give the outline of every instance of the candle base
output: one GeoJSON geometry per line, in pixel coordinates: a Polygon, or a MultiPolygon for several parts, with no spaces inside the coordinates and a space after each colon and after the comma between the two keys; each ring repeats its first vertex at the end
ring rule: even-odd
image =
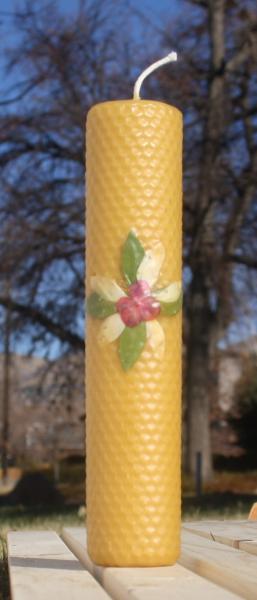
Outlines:
{"type": "Polygon", "coordinates": [[[166,549],[163,553],[161,550],[152,552],[150,550],[144,555],[138,556],[135,547],[135,552],[127,556],[120,549],[117,549],[117,553],[113,550],[108,559],[108,555],[104,549],[98,552],[93,548],[91,549],[88,545],[88,553],[90,558],[95,565],[105,567],[112,567],[135,568],[171,566],[177,562],[180,554],[180,546],[171,549],[173,550],[167,553],[166,549]],[[116,553],[119,558],[115,557],[116,553]],[[121,558],[123,553],[125,555],[121,558]]]}

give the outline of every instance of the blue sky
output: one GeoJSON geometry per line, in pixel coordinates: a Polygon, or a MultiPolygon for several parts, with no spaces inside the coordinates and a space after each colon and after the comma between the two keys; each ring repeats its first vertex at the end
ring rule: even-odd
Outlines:
{"type": "MultiPolygon", "coordinates": [[[[150,0],[121,0],[116,2],[113,0],[114,12],[114,18],[117,9],[117,15],[124,7],[124,32],[129,26],[129,33],[135,39],[144,33],[137,25],[136,19],[132,21],[128,27],[127,14],[131,9],[131,17],[136,12],[142,13],[146,16],[150,23],[157,25],[166,23],[176,17],[181,9],[181,0],[150,0]]],[[[14,45],[18,40],[17,31],[12,30],[12,22],[11,13],[24,6],[25,0],[9,0],[0,4],[0,76],[2,70],[2,82],[1,87],[5,89],[12,87],[14,83],[17,83],[17,74],[11,73],[8,78],[8,73],[3,71],[5,59],[4,54],[5,47],[14,45]]],[[[61,13],[65,14],[70,13],[76,13],[79,6],[79,0],[57,0],[57,5],[61,13]]],[[[15,348],[17,352],[27,352],[27,344],[25,339],[17,343],[16,341],[15,348]]],[[[58,350],[58,342],[52,344],[52,350],[51,355],[54,356],[58,350]]],[[[40,0],[36,3],[39,7],[43,2],[40,0]]],[[[101,0],[104,4],[106,0],[101,0]]],[[[151,54],[152,48],[149,48],[151,54]]]]}
{"type": "MultiPolygon", "coordinates": [[[[143,11],[149,11],[149,15],[151,13],[156,16],[167,13],[177,12],[179,9],[179,4],[181,7],[181,0],[163,0],[140,0],[140,2],[137,0],[127,0],[127,5],[139,9],[143,11]]],[[[79,4],[79,0],[73,1],[75,0],[58,0],[58,6],[66,11],[72,11],[79,4]]],[[[15,5],[15,0],[9,0],[9,6],[15,5]]],[[[106,0],[102,0],[103,2],[106,0]]]]}
{"type": "MultiPolygon", "coordinates": [[[[139,0],[124,0],[113,4],[116,6],[118,11],[122,5],[127,9],[131,8],[131,12],[138,11],[145,14],[149,19],[155,22],[164,22],[171,19],[173,15],[176,16],[183,11],[181,6],[185,4],[178,0],[139,0]]],[[[0,3],[0,22],[1,30],[7,31],[8,23],[8,13],[14,12],[18,7],[22,7],[24,3],[24,0],[8,0],[5,5],[0,3]]],[[[65,14],[77,12],[76,11],[79,5],[79,0],[56,0],[58,8],[65,14]]],[[[106,0],[102,0],[103,4],[106,0]]],[[[37,5],[41,5],[39,1],[37,5]]]]}
{"type": "MultiPolygon", "coordinates": [[[[185,7],[185,2],[180,0],[117,0],[113,0],[114,12],[122,7],[127,9],[131,9],[131,15],[135,11],[139,11],[148,17],[150,21],[157,25],[165,24],[169,21],[172,25],[172,20],[177,18],[185,7]]],[[[10,0],[0,3],[0,75],[1,73],[1,67],[4,62],[3,49],[6,44],[9,45],[15,44],[17,38],[17,34],[10,31],[10,20],[6,13],[14,12],[18,7],[24,5],[24,0],[10,0]]],[[[79,5],[79,0],[57,0],[57,5],[61,13],[65,14],[70,13],[75,13],[79,5]]],[[[249,334],[249,317],[245,318],[241,318],[241,338],[249,334]]],[[[234,337],[238,338],[238,323],[235,324],[235,334],[233,330],[234,326],[233,324],[230,329],[230,336],[232,342],[234,337]]],[[[134,38],[141,33],[137,29],[131,30],[131,34],[134,38]]],[[[20,351],[26,351],[26,343],[20,345],[20,351]]],[[[7,83],[8,77],[4,73],[2,77],[3,82],[7,83]]],[[[127,24],[124,12],[124,28],[127,24]]],[[[11,76],[8,83],[12,85],[13,81],[11,76]]],[[[55,344],[53,344],[53,353],[55,353],[55,344]]],[[[41,5],[41,0],[38,0],[37,5],[41,5]]],[[[102,0],[103,4],[109,0],[102,0]]],[[[150,47],[150,55],[152,49],[150,47]]],[[[252,333],[256,333],[255,329],[252,333]]]]}
{"type": "MultiPolygon", "coordinates": [[[[155,16],[160,16],[178,12],[181,1],[177,0],[140,0],[140,2],[137,0],[127,0],[127,2],[123,2],[132,8],[139,9],[143,11],[149,11],[149,17],[151,12],[155,16]]],[[[79,0],[73,1],[75,0],[58,0],[58,6],[65,11],[72,11],[79,5],[79,0]]],[[[15,6],[15,0],[9,0],[9,6],[15,6]]],[[[106,0],[102,0],[103,2],[106,0]]]]}
{"type": "MultiPolygon", "coordinates": [[[[137,12],[144,15],[148,21],[158,27],[168,22],[172,23],[172,18],[176,19],[185,7],[185,3],[180,0],[120,0],[116,2],[113,0],[114,16],[121,13],[123,8],[124,18],[124,31],[128,28],[128,34],[135,39],[144,33],[138,26],[137,20],[133,20],[128,26],[127,17],[127,11],[131,12],[132,18],[137,12]]],[[[12,31],[12,19],[10,15],[25,5],[25,0],[9,0],[5,3],[0,3],[0,74],[4,66],[4,58],[5,48],[14,45],[17,39],[17,31],[12,31]]],[[[57,8],[65,15],[69,13],[76,13],[79,6],[79,0],[56,0],[57,8]]],[[[2,83],[1,87],[7,87],[13,83],[12,73],[8,79],[8,73],[4,72],[2,75],[2,83]]],[[[43,2],[49,2],[49,0],[40,0],[37,3],[38,8],[43,2]]],[[[109,0],[102,0],[103,5],[109,0]]],[[[120,24],[123,28],[123,17],[120,24]]],[[[94,4],[94,0],[90,1],[94,4]]],[[[152,49],[150,48],[150,54],[152,49]]]]}
{"type": "MultiPolygon", "coordinates": [[[[165,18],[168,15],[177,14],[181,9],[181,0],[139,0],[124,0],[124,6],[126,6],[148,13],[149,17],[165,18]]],[[[61,11],[66,12],[75,12],[79,4],[79,0],[57,0],[57,4],[61,11]]],[[[8,0],[4,7],[4,3],[0,5],[0,13],[13,11],[18,7],[23,5],[23,0],[8,0]]],[[[117,1],[117,6],[120,4],[117,1]]],[[[105,0],[101,1],[105,3],[105,0]]]]}

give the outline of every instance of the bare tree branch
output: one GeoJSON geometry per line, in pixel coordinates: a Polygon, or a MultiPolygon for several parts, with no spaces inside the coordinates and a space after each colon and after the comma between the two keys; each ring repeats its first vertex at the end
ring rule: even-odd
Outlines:
{"type": "Polygon", "coordinates": [[[257,259],[243,254],[232,254],[227,256],[227,260],[232,262],[235,263],[243,265],[251,269],[257,269],[257,259]]]}
{"type": "Polygon", "coordinates": [[[64,328],[61,324],[54,321],[47,315],[45,314],[39,309],[35,307],[25,305],[10,298],[2,296],[0,296],[0,304],[5,307],[9,306],[10,310],[17,313],[21,316],[24,317],[30,321],[40,325],[52,334],[63,342],[70,344],[74,349],[80,350],[84,350],[84,342],[82,338],[75,333],[64,328]]]}

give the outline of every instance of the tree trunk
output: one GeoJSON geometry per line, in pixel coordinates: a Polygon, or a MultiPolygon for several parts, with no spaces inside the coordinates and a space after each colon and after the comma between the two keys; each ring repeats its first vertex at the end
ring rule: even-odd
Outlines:
{"type": "Polygon", "coordinates": [[[213,190],[217,189],[217,182],[215,170],[215,163],[217,158],[222,130],[224,108],[223,104],[224,33],[224,0],[209,0],[207,9],[211,44],[211,58],[209,84],[209,97],[207,115],[203,135],[204,140],[203,145],[202,166],[199,178],[197,201],[200,209],[200,216],[195,224],[195,231],[191,256],[192,281],[189,292],[189,332],[187,344],[186,383],[187,427],[187,442],[186,465],[188,472],[195,475],[196,463],[196,455],[199,451],[202,456],[202,475],[204,482],[212,477],[212,461],[210,431],[210,401],[213,394],[213,378],[211,367],[211,354],[213,330],[215,323],[214,314],[211,308],[211,293],[215,279],[214,248],[215,242],[213,208],[214,195],[213,190]]]}
{"type": "MultiPolygon", "coordinates": [[[[3,377],[2,400],[2,454],[1,458],[2,466],[2,478],[3,482],[6,482],[8,475],[8,462],[9,440],[9,417],[10,375],[10,346],[11,324],[10,308],[11,307],[7,306],[6,311],[4,329],[4,345],[3,368],[3,377]]],[[[8,289],[8,295],[9,293],[9,287],[8,289]]]]}
{"type": "Polygon", "coordinates": [[[189,311],[190,331],[187,352],[186,385],[187,423],[188,432],[187,437],[187,452],[186,456],[188,473],[195,474],[196,468],[196,456],[199,451],[202,456],[202,477],[204,481],[210,479],[212,475],[212,467],[209,414],[210,410],[210,385],[211,381],[210,360],[211,317],[208,305],[208,290],[205,288],[202,273],[197,272],[193,279],[190,292],[190,307],[189,311]]]}

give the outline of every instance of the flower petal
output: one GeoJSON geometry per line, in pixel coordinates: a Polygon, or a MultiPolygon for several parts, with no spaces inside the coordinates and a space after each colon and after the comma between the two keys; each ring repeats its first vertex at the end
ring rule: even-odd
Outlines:
{"type": "Polygon", "coordinates": [[[129,285],[136,281],[137,270],[145,254],[144,249],[136,235],[134,231],[131,230],[122,248],[122,269],[126,280],[129,285]]]}
{"type": "Polygon", "coordinates": [[[182,286],[181,281],[177,281],[170,284],[166,287],[162,289],[156,291],[152,290],[152,295],[161,302],[175,302],[178,300],[181,293],[182,286]]]}
{"type": "Polygon", "coordinates": [[[157,242],[152,249],[146,251],[143,259],[138,269],[137,274],[137,280],[142,280],[147,281],[151,288],[158,279],[161,267],[163,263],[165,256],[165,252],[163,244],[161,242],[157,242]]]}
{"type": "Polygon", "coordinates": [[[146,340],[146,324],[142,322],[134,327],[126,327],[123,332],[119,339],[118,350],[119,355],[123,369],[127,371],[134,365],[140,356],[144,348],[146,340]]]}
{"type": "Polygon", "coordinates": [[[98,337],[98,341],[101,343],[109,343],[113,341],[119,337],[125,328],[125,325],[122,320],[119,314],[117,313],[110,316],[105,319],[102,323],[99,330],[98,337]]]}
{"type": "Polygon", "coordinates": [[[165,335],[162,327],[157,320],[153,320],[146,323],[147,333],[147,338],[151,347],[158,356],[162,359],[164,354],[165,348],[165,335]]]}
{"type": "Polygon", "coordinates": [[[120,297],[127,296],[117,283],[113,280],[103,276],[93,276],[90,281],[92,290],[101,296],[102,296],[107,300],[114,302],[118,301],[120,297]]]}
{"type": "Polygon", "coordinates": [[[95,318],[104,319],[113,314],[117,312],[116,303],[111,302],[107,300],[95,292],[92,292],[86,301],[87,313],[95,318]]]}

